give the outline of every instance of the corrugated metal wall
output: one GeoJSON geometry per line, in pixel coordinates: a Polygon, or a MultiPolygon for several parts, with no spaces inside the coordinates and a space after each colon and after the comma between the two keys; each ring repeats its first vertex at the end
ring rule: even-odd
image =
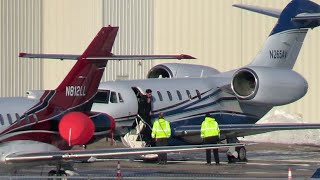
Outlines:
{"type": "MultiPolygon", "coordinates": [[[[116,42],[113,50],[114,54],[153,54],[154,36],[154,0],[103,0],[103,24],[106,25],[119,26],[119,30],[116,42]]],[[[121,61],[123,62],[113,61],[108,64],[105,75],[103,80],[128,79],[138,79],[145,78],[148,71],[152,66],[152,61],[121,61]]]]}
{"type": "MultiPolygon", "coordinates": [[[[185,53],[193,55],[199,59],[185,62],[211,66],[223,71],[243,66],[250,62],[260,49],[275,23],[276,19],[231,7],[233,3],[241,3],[282,9],[289,1],[269,0],[169,0],[71,0],[67,1],[61,0],[52,1],[46,0],[0,0],[1,16],[0,71],[1,86],[0,91],[0,96],[6,96],[23,95],[27,89],[51,89],[56,87],[62,80],[74,63],[49,60],[37,61],[20,60],[16,57],[20,51],[51,53],[71,53],[75,54],[82,53],[102,25],[109,25],[120,26],[119,35],[113,52],[117,54],[156,54],[185,53]]],[[[309,91],[306,96],[297,102],[280,108],[286,111],[301,114],[305,121],[318,121],[317,107],[319,107],[318,84],[320,78],[318,56],[318,47],[320,47],[320,27],[309,33],[294,69],[305,77],[309,83],[309,91]]],[[[109,64],[104,80],[144,78],[152,63],[148,62],[114,62],[109,64]]],[[[320,0],[314,0],[319,4],[320,0]]]]}
{"type": "Polygon", "coordinates": [[[9,96],[18,96],[25,95],[25,91],[29,89],[42,89],[42,63],[39,61],[20,59],[18,57],[19,52],[24,51],[28,51],[38,53],[41,51],[41,41],[42,13],[42,0],[0,0],[0,25],[1,23],[0,32],[1,37],[0,40],[0,84],[0,96],[4,97],[9,96]]]}
{"type": "MultiPolygon", "coordinates": [[[[43,43],[42,50],[43,53],[52,53],[75,54],[82,54],[102,26],[102,1],[76,0],[53,0],[55,1],[45,0],[43,3],[43,20],[42,43],[43,43]]],[[[43,89],[54,89],[59,85],[75,63],[75,61],[69,61],[67,60],[62,62],[58,60],[43,60],[43,89]]]]}
{"type": "MultiPolygon", "coordinates": [[[[232,4],[240,3],[281,9],[290,1],[268,0],[221,0],[217,1],[207,0],[155,0],[155,53],[167,53],[165,52],[177,53],[184,52],[193,55],[199,59],[186,62],[191,63],[202,64],[214,67],[221,71],[225,71],[243,66],[247,64],[253,59],[260,49],[278,19],[242,10],[232,7],[232,4]]],[[[305,77],[309,83],[309,90],[306,96],[296,102],[286,106],[275,108],[284,110],[286,112],[299,114],[303,117],[304,121],[313,122],[319,122],[318,113],[318,108],[320,105],[318,95],[320,76],[318,69],[320,66],[318,59],[320,54],[316,51],[320,45],[320,28],[316,28],[307,35],[305,42],[294,69],[305,77]]],[[[319,0],[314,1],[320,4],[319,0]]],[[[161,63],[161,60],[156,63],[161,63]]]]}
{"type": "MultiPolygon", "coordinates": [[[[64,53],[81,54],[85,49],[98,31],[104,25],[120,26],[119,31],[113,50],[114,54],[153,54],[153,0],[104,0],[100,1],[80,0],[72,0],[66,1],[62,0],[50,1],[48,0],[43,2],[43,53],[64,53]]],[[[108,63],[108,65],[103,80],[130,79],[144,78],[149,68],[150,70],[152,62],[141,62],[124,61],[122,62],[114,61],[108,63]]],[[[46,89],[53,89],[58,85],[69,71],[74,62],[62,62],[50,60],[44,60],[44,78],[43,87],[46,89]]]]}

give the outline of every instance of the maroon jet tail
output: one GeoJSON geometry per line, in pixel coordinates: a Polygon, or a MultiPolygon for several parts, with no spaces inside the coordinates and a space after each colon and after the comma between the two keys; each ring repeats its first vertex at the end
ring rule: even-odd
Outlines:
{"type": "Polygon", "coordinates": [[[77,62],[62,82],[57,88],[54,97],[51,99],[50,104],[57,106],[63,109],[71,109],[79,111],[90,111],[92,104],[92,100],[97,91],[100,82],[105,68],[108,60],[99,61],[95,61],[94,57],[105,57],[112,56],[111,50],[115,40],[118,31],[118,27],[112,27],[103,27],[96,36],[91,43],[80,57],[79,56],[77,62]],[[90,60],[86,59],[90,56],[90,60]]]}

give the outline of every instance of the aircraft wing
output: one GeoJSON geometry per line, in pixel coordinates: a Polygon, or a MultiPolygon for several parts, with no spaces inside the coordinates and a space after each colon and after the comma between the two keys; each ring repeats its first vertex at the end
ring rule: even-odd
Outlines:
{"type": "Polygon", "coordinates": [[[231,147],[244,146],[247,144],[239,143],[232,144],[220,144],[198,145],[176,146],[149,147],[145,148],[116,148],[112,149],[90,150],[69,150],[63,151],[45,152],[23,153],[11,154],[5,157],[5,163],[20,163],[40,161],[57,161],[78,160],[87,159],[91,157],[100,158],[120,156],[149,154],[162,153],[175,152],[192,151],[210,149],[228,148],[231,147]]]}
{"type": "MultiPolygon", "coordinates": [[[[303,123],[297,124],[299,123],[283,124],[277,123],[273,124],[269,123],[271,124],[239,124],[221,125],[219,126],[220,130],[221,138],[230,137],[241,137],[258,134],[274,131],[287,130],[294,130],[315,129],[320,129],[320,124],[301,124],[303,123]]],[[[184,136],[190,136],[199,135],[200,138],[200,126],[196,126],[192,125],[194,126],[183,126],[175,128],[175,132],[174,135],[177,136],[183,137],[184,136]]]]}
{"type": "MultiPolygon", "coordinates": [[[[179,59],[177,60],[186,59],[197,59],[187,54],[181,54],[179,55],[114,55],[106,57],[87,57],[84,59],[93,60],[144,60],[163,59],[179,59]]],[[[57,54],[34,54],[21,52],[18,57],[27,58],[54,59],[58,59],[62,60],[66,59],[71,60],[77,60],[80,56],[81,55],[77,55],[57,54]]]]}

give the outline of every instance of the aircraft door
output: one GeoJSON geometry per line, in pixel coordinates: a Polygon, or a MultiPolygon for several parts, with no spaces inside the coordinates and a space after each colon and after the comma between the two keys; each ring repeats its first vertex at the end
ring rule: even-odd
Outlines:
{"type": "Polygon", "coordinates": [[[133,92],[135,93],[137,105],[137,113],[139,113],[139,106],[140,100],[143,94],[143,92],[137,87],[132,87],[133,92]]]}

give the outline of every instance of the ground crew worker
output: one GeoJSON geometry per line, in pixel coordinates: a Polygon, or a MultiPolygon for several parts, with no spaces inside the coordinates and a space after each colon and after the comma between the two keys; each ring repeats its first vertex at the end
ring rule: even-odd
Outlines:
{"type": "MultiPolygon", "coordinates": [[[[217,144],[219,140],[220,134],[220,130],[218,124],[215,120],[215,118],[212,118],[208,112],[205,117],[205,119],[202,123],[201,128],[201,138],[203,138],[203,144],[217,144]]],[[[207,150],[206,151],[206,157],[207,165],[211,165],[211,150],[209,149],[207,150]]],[[[214,149],[213,151],[216,164],[217,165],[221,164],[220,163],[219,158],[218,149],[214,149]]]]}
{"type": "MultiPolygon", "coordinates": [[[[154,138],[156,142],[156,146],[164,146],[168,145],[168,137],[169,139],[171,135],[171,131],[170,122],[164,119],[164,113],[162,112],[160,112],[159,117],[159,119],[154,122],[152,130],[152,138],[154,138]]],[[[167,162],[167,154],[165,153],[160,153],[162,154],[158,154],[158,163],[161,164],[166,164],[167,162]]]]}

